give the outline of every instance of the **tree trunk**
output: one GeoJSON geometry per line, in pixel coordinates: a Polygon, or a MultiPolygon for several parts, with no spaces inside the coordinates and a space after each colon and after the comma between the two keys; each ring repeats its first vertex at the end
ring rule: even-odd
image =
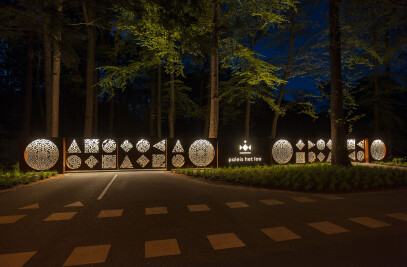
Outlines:
{"type": "Polygon", "coordinates": [[[99,94],[99,87],[97,86],[98,80],[98,72],[95,68],[94,73],[94,87],[93,93],[94,91],[93,110],[93,136],[98,136],[98,125],[99,119],[98,121],[99,115],[99,104],[98,100],[99,94]]]}
{"type": "Polygon", "coordinates": [[[114,117],[115,113],[115,99],[116,98],[112,97],[109,102],[109,115],[108,132],[109,136],[112,136],[113,134],[114,117]]]}
{"type": "Polygon", "coordinates": [[[43,39],[44,45],[43,43],[44,49],[44,74],[45,86],[46,118],[46,136],[49,137],[52,135],[52,48],[50,35],[48,25],[44,24],[44,34],[43,39]]]}
{"type": "Polygon", "coordinates": [[[161,61],[160,64],[158,66],[157,85],[157,134],[158,138],[161,138],[162,136],[161,123],[161,92],[162,88],[161,77],[161,61]]]}
{"type": "Polygon", "coordinates": [[[219,117],[219,84],[218,77],[219,73],[218,62],[218,52],[219,30],[219,23],[218,19],[219,13],[219,4],[217,0],[212,0],[212,26],[210,58],[210,70],[211,74],[210,78],[211,98],[210,113],[209,134],[209,138],[217,138],[218,133],[219,117]]]}
{"type": "Polygon", "coordinates": [[[24,105],[24,112],[22,132],[22,136],[29,136],[30,134],[31,119],[32,109],[32,100],[33,78],[33,62],[34,52],[32,44],[32,37],[30,34],[27,45],[28,46],[27,51],[26,73],[25,82],[24,105]]]}
{"type": "Polygon", "coordinates": [[[96,31],[95,26],[91,25],[92,21],[94,18],[94,6],[87,6],[85,2],[83,2],[82,7],[86,24],[87,33],[88,37],[87,50],[87,56],[86,79],[86,101],[85,118],[84,137],[92,137],[93,117],[93,111],[94,89],[93,87],[94,83],[95,55],[96,39],[96,31]]]}
{"type": "Polygon", "coordinates": [[[339,23],[339,0],[329,0],[329,22],[330,42],[329,46],[330,56],[331,94],[330,92],[331,124],[331,136],[332,142],[331,159],[332,165],[351,165],[347,153],[346,145],[345,126],[343,106],[343,86],[342,81],[341,58],[340,24],[339,23]]]}
{"type": "Polygon", "coordinates": [[[155,137],[155,130],[154,132],[156,115],[155,113],[156,109],[156,84],[157,86],[156,79],[156,70],[153,66],[151,71],[150,78],[150,114],[149,118],[150,117],[149,121],[151,122],[149,123],[150,129],[150,137],[155,137]]]}
{"type": "Polygon", "coordinates": [[[35,84],[36,92],[37,104],[39,108],[42,130],[46,129],[45,128],[46,123],[45,114],[44,110],[42,97],[40,83],[40,76],[41,62],[41,58],[40,54],[37,55],[36,74],[36,80],[35,84]]]}
{"type": "Polygon", "coordinates": [[[245,132],[245,138],[249,138],[250,136],[250,120],[251,102],[251,98],[250,93],[247,97],[246,95],[245,108],[245,122],[244,126],[245,132]]]}
{"type": "Polygon", "coordinates": [[[175,79],[174,64],[171,60],[170,65],[170,80],[171,78],[170,85],[170,101],[169,118],[169,122],[170,138],[174,138],[174,133],[175,113],[175,79]]]}
{"type": "MultiPolygon", "coordinates": [[[[53,59],[52,85],[52,120],[51,118],[52,124],[52,137],[58,137],[59,133],[59,98],[60,86],[61,64],[61,47],[62,35],[61,37],[62,28],[60,25],[59,28],[56,32],[54,36],[54,47],[53,51],[54,51],[52,59],[53,59]]],[[[62,14],[62,0],[58,3],[58,11],[62,14]]]]}

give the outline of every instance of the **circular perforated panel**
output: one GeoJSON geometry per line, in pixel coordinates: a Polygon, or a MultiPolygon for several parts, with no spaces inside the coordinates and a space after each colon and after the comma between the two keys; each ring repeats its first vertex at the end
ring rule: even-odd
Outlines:
{"type": "Polygon", "coordinates": [[[273,145],[272,150],[272,155],[275,161],[280,164],[284,164],[288,163],[291,159],[293,155],[293,149],[290,143],[286,140],[279,140],[273,145]]]}
{"type": "Polygon", "coordinates": [[[183,166],[185,162],[185,158],[182,155],[178,154],[172,157],[172,163],[174,167],[179,168],[183,166]]]}
{"type": "Polygon", "coordinates": [[[59,152],[58,148],[52,141],[45,139],[37,139],[29,144],[26,148],[24,156],[26,161],[27,165],[36,170],[47,170],[53,167],[57,162],[59,158],[59,152]]]}
{"type": "Polygon", "coordinates": [[[103,141],[102,146],[103,151],[107,153],[111,153],[116,150],[116,143],[115,141],[111,139],[106,139],[108,140],[103,141]]]}
{"type": "Polygon", "coordinates": [[[371,147],[371,154],[373,159],[378,160],[378,161],[383,159],[385,157],[386,151],[385,145],[383,141],[379,140],[376,140],[372,142],[371,147]]]}
{"type": "Polygon", "coordinates": [[[71,169],[78,169],[81,165],[81,160],[78,156],[74,155],[72,155],[68,157],[66,161],[66,165],[71,169]]]}
{"type": "Polygon", "coordinates": [[[193,142],[189,149],[189,157],[192,163],[197,166],[200,167],[204,167],[209,165],[213,160],[215,156],[215,150],[213,146],[210,142],[206,140],[201,139],[193,142]]]}
{"type": "Polygon", "coordinates": [[[324,140],[321,139],[317,141],[317,148],[320,150],[324,150],[325,148],[325,144],[324,140]]]}
{"type": "Polygon", "coordinates": [[[148,151],[150,147],[150,143],[146,140],[144,139],[142,139],[138,141],[136,145],[136,148],[139,152],[144,153],[148,151]]]}

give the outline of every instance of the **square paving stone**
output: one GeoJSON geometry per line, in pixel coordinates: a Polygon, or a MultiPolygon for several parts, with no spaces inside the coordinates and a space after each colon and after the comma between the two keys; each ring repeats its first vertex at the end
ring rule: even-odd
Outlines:
{"type": "Polygon", "coordinates": [[[114,217],[118,217],[122,216],[123,210],[124,209],[115,209],[111,210],[101,210],[101,211],[97,217],[97,218],[114,217]]]}
{"type": "Polygon", "coordinates": [[[296,239],[300,239],[301,237],[287,228],[285,227],[276,227],[272,228],[269,228],[261,229],[262,233],[263,232],[276,242],[290,240],[296,239]]]}
{"type": "Polygon", "coordinates": [[[165,240],[159,240],[149,241],[145,242],[145,258],[159,257],[162,256],[176,255],[180,254],[180,250],[176,239],[167,239],[165,240]]]}
{"type": "Polygon", "coordinates": [[[77,247],[73,250],[71,254],[65,262],[63,266],[71,266],[89,264],[103,263],[107,260],[106,259],[111,246],[109,243],[105,245],[87,246],[77,247]]]}
{"type": "Polygon", "coordinates": [[[267,205],[279,205],[284,204],[284,203],[278,200],[272,199],[264,199],[266,200],[261,200],[259,201],[267,205]]]}
{"type": "Polygon", "coordinates": [[[29,261],[36,252],[36,251],[32,252],[24,252],[20,253],[4,254],[0,255],[0,266],[4,266],[4,267],[8,266],[13,267],[21,267],[29,261]]]}
{"type": "Polygon", "coordinates": [[[250,206],[243,202],[239,201],[237,202],[226,202],[225,204],[230,208],[243,208],[248,207],[250,206]]]}
{"type": "Polygon", "coordinates": [[[27,215],[11,215],[9,216],[0,216],[0,224],[9,224],[14,223],[26,216],[27,215]]]}
{"type": "Polygon", "coordinates": [[[350,231],[342,227],[327,221],[323,221],[325,222],[321,222],[309,223],[308,225],[326,234],[334,234],[347,232],[350,231]]]}
{"type": "Polygon", "coordinates": [[[187,205],[188,210],[191,212],[208,211],[211,209],[205,204],[199,204],[197,205],[187,205]]]}
{"type": "Polygon", "coordinates": [[[351,218],[350,220],[368,227],[371,228],[377,228],[389,226],[391,225],[378,220],[370,218],[371,217],[358,217],[356,218],[351,218]]]}
{"type": "Polygon", "coordinates": [[[243,247],[246,245],[233,233],[224,233],[226,234],[222,234],[208,235],[207,237],[212,246],[215,250],[227,249],[230,248],[243,247]]]}
{"type": "Polygon", "coordinates": [[[310,202],[314,202],[316,200],[306,197],[294,197],[291,199],[295,199],[293,200],[304,203],[310,202]]]}
{"type": "Polygon", "coordinates": [[[145,208],[145,214],[148,215],[163,214],[167,214],[168,212],[167,207],[153,207],[149,208],[145,208]]]}
{"type": "Polygon", "coordinates": [[[403,213],[394,213],[390,214],[387,214],[387,216],[399,219],[405,221],[407,221],[407,214],[403,213]]]}
{"type": "Polygon", "coordinates": [[[50,215],[50,216],[43,220],[46,221],[55,221],[66,220],[70,220],[75,216],[77,212],[64,212],[60,213],[54,213],[50,215]]]}

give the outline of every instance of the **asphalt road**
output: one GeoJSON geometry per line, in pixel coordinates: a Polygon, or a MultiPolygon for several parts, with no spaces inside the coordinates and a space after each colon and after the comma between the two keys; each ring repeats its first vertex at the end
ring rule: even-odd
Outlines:
{"type": "Polygon", "coordinates": [[[161,171],[134,171],[126,172],[71,173],[59,178],[7,192],[0,193],[0,266],[49,266],[78,265],[92,263],[96,266],[407,266],[407,189],[380,192],[328,195],[311,194],[215,184],[161,171]],[[65,207],[73,203],[73,207],[65,207]]]}

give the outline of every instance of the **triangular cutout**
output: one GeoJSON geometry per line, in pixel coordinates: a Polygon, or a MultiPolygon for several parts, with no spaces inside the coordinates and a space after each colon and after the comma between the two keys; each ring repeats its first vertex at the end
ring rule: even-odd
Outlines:
{"type": "Polygon", "coordinates": [[[308,149],[310,149],[315,146],[315,144],[308,140],[308,149]]]}
{"type": "Polygon", "coordinates": [[[354,150],[350,155],[349,153],[349,158],[353,159],[351,160],[356,160],[356,154],[354,150]]]}
{"type": "Polygon", "coordinates": [[[120,168],[133,168],[133,166],[128,156],[129,155],[126,155],[121,165],[120,164],[120,168]]]}
{"type": "Polygon", "coordinates": [[[84,205],[79,201],[63,206],[66,207],[83,207],[84,205]]]}
{"type": "Polygon", "coordinates": [[[159,142],[154,145],[153,146],[153,147],[158,149],[162,151],[163,152],[165,152],[166,147],[165,146],[165,139],[159,142]]]}
{"type": "Polygon", "coordinates": [[[68,149],[68,153],[81,153],[81,151],[75,139],[74,139],[72,143],[71,144],[68,149]]]}
{"type": "Polygon", "coordinates": [[[359,142],[358,143],[357,145],[363,149],[364,149],[364,141],[363,140],[359,142]]]}
{"type": "Polygon", "coordinates": [[[20,209],[38,209],[39,208],[39,204],[37,203],[23,207],[19,208],[20,209]]]}
{"type": "Polygon", "coordinates": [[[172,152],[175,153],[183,153],[184,151],[184,150],[179,140],[177,140],[176,144],[173,149],[172,152]]]}

